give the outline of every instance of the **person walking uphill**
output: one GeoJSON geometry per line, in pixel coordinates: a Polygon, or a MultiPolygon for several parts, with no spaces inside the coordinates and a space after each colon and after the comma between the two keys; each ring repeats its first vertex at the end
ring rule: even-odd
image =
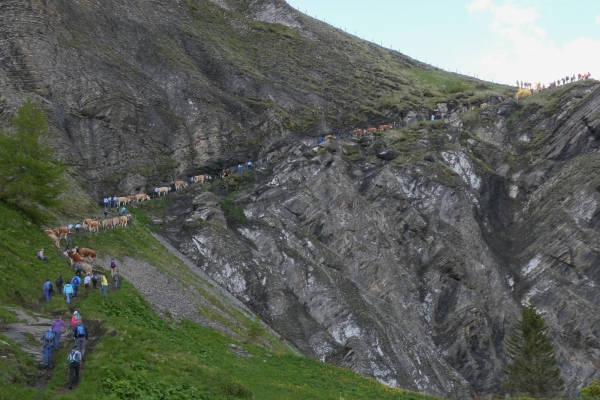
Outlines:
{"type": "Polygon", "coordinates": [[[103,274],[102,273],[101,278],[102,294],[106,296],[107,294],[108,286],[108,282],[105,275],[103,274]]]}
{"type": "Polygon", "coordinates": [[[75,340],[75,344],[78,348],[82,356],[82,358],[85,357],[85,350],[86,342],[88,339],[88,333],[87,329],[84,324],[79,320],[73,330],[73,336],[75,340]]]}
{"type": "Polygon", "coordinates": [[[57,278],[55,282],[57,287],[58,293],[58,294],[62,294],[62,291],[64,282],[61,274],[59,277],[60,278],[57,278]]]}
{"type": "Polygon", "coordinates": [[[65,295],[66,300],[67,304],[70,304],[70,299],[74,292],[73,287],[71,284],[72,283],[67,283],[64,287],[63,292],[65,295]]]}
{"type": "Polygon", "coordinates": [[[63,321],[61,316],[58,316],[56,320],[52,323],[51,329],[54,335],[54,349],[58,349],[60,339],[62,332],[62,328],[68,328],[68,325],[63,321]]]}
{"type": "Polygon", "coordinates": [[[77,324],[77,322],[81,322],[82,320],[81,315],[75,310],[71,319],[71,327],[74,328],[77,324]]]}
{"type": "Polygon", "coordinates": [[[72,389],[73,385],[78,383],[79,377],[79,372],[82,359],[82,355],[79,351],[77,345],[75,345],[69,354],[67,360],[69,368],[70,373],[69,374],[69,389],[72,389]]]}
{"type": "Polygon", "coordinates": [[[42,336],[40,340],[43,342],[43,362],[44,368],[48,368],[51,366],[54,336],[52,329],[48,329],[42,336]]]}
{"type": "Polygon", "coordinates": [[[46,298],[46,302],[48,302],[50,300],[51,294],[53,288],[52,284],[48,278],[47,278],[43,286],[46,298]]]}
{"type": "Polygon", "coordinates": [[[71,280],[71,284],[73,288],[73,297],[76,297],[78,294],[78,288],[81,283],[81,279],[76,274],[71,280]]]}
{"type": "Polygon", "coordinates": [[[119,272],[118,268],[119,266],[116,260],[114,258],[112,259],[111,260],[110,265],[111,277],[115,278],[114,277],[114,275],[119,272]]]}

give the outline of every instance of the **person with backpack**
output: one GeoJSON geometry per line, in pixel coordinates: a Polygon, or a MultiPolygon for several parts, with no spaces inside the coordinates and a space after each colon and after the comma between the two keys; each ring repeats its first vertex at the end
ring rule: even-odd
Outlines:
{"type": "Polygon", "coordinates": [[[58,347],[60,339],[62,332],[62,328],[68,328],[68,325],[63,321],[61,316],[58,316],[56,320],[52,323],[51,329],[54,334],[54,350],[58,349],[58,347]]]}
{"type": "Polygon", "coordinates": [[[108,207],[106,205],[104,208],[104,218],[107,218],[108,211],[108,207]]]}
{"type": "Polygon", "coordinates": [[[50,300],[51,294],[53,288],[52,284],[49,279],[50,278],[47,278],[43,286],[43,289],[45,293],[46,297],[46,302],[48,302],[50,300]]]}
{"type": "Polygon", "coordinates": [[[78,288],[81,283],[81,279],[76,274],[71,280],[71,284],[73,288],[73,297],[77,297],[78,293],[78,288]]]}
{"type": "Polygon", "coordinates": [[[79,372],[82,359],[82,355],[79,351],[76,343],[73,348],[69,354],[67,360],[69,368],[70,373],[69,374],[69,389],[72,389],[73,385],[78,383],[79,377],[79,372]]]}
{"type": "Polygon", "coordinates": [[[99,278],[99,274],[98,276],[97,272],[93,272],[93,274],[91,278],[92,285],[93,289],[97,289],[97,285],[99,278]]]}
{"type": "Polygon", "coordinates": [[[83,359],[85,356],[85,350],[86,342],[88,339],[88,333],[87,329],[80,319],[73,330],[73,337],[75,341],[75,345],[77,345],[83,359]]]}
{"type": "Polygon", "coordinates": [[[113,258],[110,263],[111,277],[115,278],[114,277],[115,274],[118,273],[118,266],[119,268],[117,261],[113,258]]]}
{"type": "Polygon", "coordinates": [[[79,312],[75,310],[72,317],[71,322],[71,327],[74,328],[77,324],[77,322],[81,322],[82,320],[80,313],[77,313],[79,312]]]}
{"type": "Polygon", "coordinates": [[[83,270],[83,268],[80,262],[77,262],[76,267],[76,275],[79,277],[81,274],[83,270]]]}
{"type": "Polygon", "coordinates": [[[114,283],[114,287],[117,288],[118,288],[119,282],[119,274],[117,273],[116,272],[113,278],[114,283]]]}
{"type": "Polygon", "coordinates": [[[70,299],[74,292],[73,287],[71,284],[72,283],[68,283],[64,286],[63,291],[63,292],[65,296],[67,304],[70,304],[70,299]]]}
{"type": "Polygon", "coordinates": [[[63,275],[60,275],[55,282],[58,290],[58,292],[61,296],[62,293],[62,290],[64,282],[62,276],[63,275]]]}
{"type": "Polygon", "coordinates": [[[107,294],[108,282],[104,274],[103,275],[102,273],[101,278],[102,294],[106,296],[107,294]]]}
{"type": "Polygon", "coordinates": [[[65,251],[67,251],[71,249],[72,239],[71,240],[71,235],[69,234],[67,234],[67,240],[66,238],[67,244],[67,245],[65,249],[65,251]]]}
{"type": "Polygon", "coordinates": [[[53,346],[54,340],[55,339],[54,334],[51,328],[42,335],[41,340],[43,343],[43,362],[44,368],[48,368],[51,366],[53,346]]]}

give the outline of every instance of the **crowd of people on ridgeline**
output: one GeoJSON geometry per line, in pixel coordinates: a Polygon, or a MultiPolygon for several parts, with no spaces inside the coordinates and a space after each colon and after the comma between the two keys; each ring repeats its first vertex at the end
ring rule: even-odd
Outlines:
{"type": "Polygon", "coordinates": [[[558,79],[554,81],[549,82],[547,86],[544,84],[539,83],[541,82],[534,83],[517,80],[516,85],[521,89],[531,90],[530,91],[532,95],[535,92],[541,93],[540,92],[545,90],[575,82],[581,80],[585,80],[590,78],[591,74],[589,72],[586,74],[579,74],[570,76],[566,76],[558,79]]]}
{"type": "MultiPolygon", "coordinates": [[[[68,354],[67,359],[69,374],[69,379],[68,384],[69,390],[78,383],[81,364],[84,359],[86,346],[88,339],[88,329],[83,323],[82,318],[79,312],[75,310],[71,319],[71,326],[73,342],[72,350],[68,354]]],[[[63,321],[60,315],[52,323],[48,330],[42,336],[40,340],[43,344],[43,366],[45,369],[52,367],[53,351],[59,349],[60,341],[64,329],[68,330],[69,326],[63,321]]]]}

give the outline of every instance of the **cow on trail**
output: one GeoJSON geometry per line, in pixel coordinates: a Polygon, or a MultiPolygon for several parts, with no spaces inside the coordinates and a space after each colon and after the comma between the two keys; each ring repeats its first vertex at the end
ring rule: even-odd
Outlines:
{"type": "Polygon", "coordinates": [[[488,103],[484,103],[479,106],[481,107],[479,108],[484,109],[488,107],[488,103]]]}
{"type": "Polygon", "coordinates": [[[117,201],[118,206],[120,206],[124,205],[129,204],[130,200],[126,197],[119,197],[118,196],[117,201]]]}
{"type": "Polygon", "coordinates": [[[126,227],[130,218],[127,216],[122,216],[120,217],[119,218],[119,226],[124,227],[126,227]]]}
{"type": "Polygon", "coordinates": [[[183,188],[187,187],[187,182],[186,182],[179,180],[171,183],[174,184],[175,190],[176,191],[183,188]]]}
{"type": "Polygon", "coordinates": [[[87,248],[83,248],[75,247],[75,252],[79,254],[84,258],[90,260],[88,261],[93,261],[96,259],[98,252],[94,250],[87,248]]]}
{"type": "Polygon", "coordinates": [[[268,153],[266,157],[267,162],[276,157],[280,154],[279,153],[276,149],[275,151],[268,153]]]}
{"type": "Polygon", "coordinates": [[[371,133],[375,133],[377,132],[377,128],[373,127],[369,127],[371,128],[367,128],[367,132],[371,133]]]}
{"type": "Polygon", "coordinates": [[[115,228],[119,226],[120,226],[120,217],[113,217],[112,220],[112,226],[115,228]]]}
{"type": "Polygon", "coordinates": [[[84,229],[88,229],[89,231],[90,223],[94,220],[90,218],[87,219],[84,219],[82,224],[82,228],[84,229]]]}
{"type": "Polygon", "coordinates": [[[147,194],[143,193],[139,193],[141,194],[136,194],[135,197],[136,202],[144,201],[146,200],[150,200],[150,198],[147,194]]]}
{"type": "Polygon", "coordinates": [[[60,227],[54,229],[54,233],[59,239],[59,240],[63,238],[64,236],[65,240],[67,236],[70,232],[70,230],[66,227],[60,227]]]}
{"type": "Polygon", "coordinates": [[[72,265],[73,267],[73,263],[83,263],[86,261],[85,260],[81,255],[74,251],[65,251],[63,254],[69,257],[71,267],[72,265]]]}
{"type": "Polygon", "coordinates": [[[163,195],[169,194],[171,190],[171,188],[169,187],[158,187],[157,194],[159,197],[163,195]]]}
{"type": "Polygon", "coordinates": [[[326,134],[325,139],[329,139],[330,140],[335,139],[335,136],[331,135],[327,135],[326,134]]]}
{"type": "Polygon", "coordinates": [[[114,228],[113,223],[111,218],[107,218],[107,219],[102,220],[102,228],[103,230],[107,230],[110,228],[114,228]]]}
{"type": "Polygon", "coordinates": [[[391,126],[389,125],[380,125],[379,127],[379,131],[385,131],[391,129],[391,126]]]}
{"type": "Polygon", "coordinates": [[[99,229],[99,222],[100,221],[92,220],[89,225],[89,231],[91,232],[95,232],[97,233],[99,229]]]}
{"type": "Polygon", "coordinates": [[[198,175],[193,177],[194,178],[194,182],[201,182],[203,183],[213,178],[209,175],[198,175]]]}
{"type": "Polygon", "coordinates": [[[223,178],[227,176],[231,175],[231,170],[229,169],[223,169],[220,173],[220,178],[223,178]]]}

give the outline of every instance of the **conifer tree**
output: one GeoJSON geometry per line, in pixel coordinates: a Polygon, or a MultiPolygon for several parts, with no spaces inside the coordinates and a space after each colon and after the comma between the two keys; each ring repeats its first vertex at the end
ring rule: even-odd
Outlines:
{"type": "Polygon", "coordinates": [[[63,169],[61,165],[54,160],[54,151],[45,141],[48,132],[47,117],[32,100],[28,99],[19,108],[16,115],[11,121],[11,129],[1,129],[0,134],[0,200],[19,209],[36,221],[43,220],[47,215],[42,208],[56,205],[58,196],[64,188],[63,169]]]}
{"type": "Polygon", "coordinates": [[[548,327],[543,317],[537,311],[535,305],[531,304],[522,308],[521,318],[506,341],[506,352],[510,362],[503,370],[508,377],[508,381],[504,384],[504,388],[513,395],[526,395],[532,397],[551,397],[558,394],[563,388],[563,384],[555,357],[553,347],[548,338],[548,327]]]}

